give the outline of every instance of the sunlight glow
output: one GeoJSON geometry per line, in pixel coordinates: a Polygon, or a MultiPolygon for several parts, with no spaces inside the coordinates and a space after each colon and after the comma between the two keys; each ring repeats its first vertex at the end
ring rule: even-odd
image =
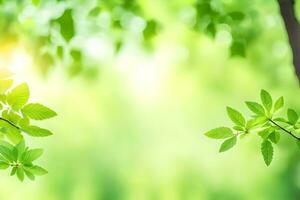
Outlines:
{"type": "Polygon", "coordinates": [[[18,73],[20,74],[25,72],[32,64],[32,59],[30,55],[26,52],[24,48],[20,47],[16,47],[11,49],[6,49],[6,51],[1,51],[0,54],[0,68],[6,68],[17,74],[18,73]]]}

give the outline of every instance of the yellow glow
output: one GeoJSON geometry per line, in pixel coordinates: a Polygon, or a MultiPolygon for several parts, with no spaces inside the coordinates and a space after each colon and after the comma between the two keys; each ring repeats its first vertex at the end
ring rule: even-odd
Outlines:
{"type": "Polygon", "coordinates": [[[13,72],[14,73],[18,74],[20,73],[24,73],[26,69],[32,65],[32,59],[30,55],[26,52],[24,48],[16,46],[12,46],[9,48],[1,49],[0,52],[0,68],[6,68],[13,72]]]}

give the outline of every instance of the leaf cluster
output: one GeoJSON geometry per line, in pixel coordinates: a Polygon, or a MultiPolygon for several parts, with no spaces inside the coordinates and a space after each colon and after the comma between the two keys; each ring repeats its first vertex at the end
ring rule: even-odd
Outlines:
{"type": "Polygon", "coordinates": [[[24,173],[29,179],[33,180],[36,175],[42,175],[46,173],[46,170],[32,163],[43,154],[42,149],[30,149],[25,146],[25,136],[40,137],[44,137],[52,135],[51,131],[33,124],[32,121],[44,120],[57,116],[56,112],[45,106],[39,103],[29,103],[30,92],[27,84],[25,83],[20,84],[13,87],[13,81],[11,78],[12,74],[9,72],[4,70],[0,70],[0,113],[1,111],[0,120],[0,169],[12,168],[11,175],[16,175],[22,182],[24,179],[24,173]]]}
{"type": "Polygon", "coordinates": [[[265,164],[269,166],[273,158],[273,145],[277,144],[280,140],[282,133],[285,133],[295,139],[297,145],[300,146],[300,137],[297,135],[300,131],[300,124],[299,117],[296,111],[290,108],[286,110],[287,117],[282,116],[281,111],[284,105],[284,98],[280,97],[273,102],[273,100],[269,92],[265,90],[261,90],[260,97],[261,102],[247,101],[245,102],[247,107],[252,113],[251,119],[246,119],[240,112],[233,108],[227,106],[227,114],[229,118],[233,123],[232,127],[219,127],[211,130],[205,133],[206,136],[213,139],[225,139],[221,145],[219,152],[227,151],[236,145],[238,139],[241,139],[249,135],[256,134],[262,138],[261,147],[261,151],[265,164]]]}

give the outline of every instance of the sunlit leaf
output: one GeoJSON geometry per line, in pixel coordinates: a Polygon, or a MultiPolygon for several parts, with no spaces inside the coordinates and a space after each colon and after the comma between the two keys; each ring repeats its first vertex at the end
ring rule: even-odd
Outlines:
{"type": "Polygon", "coordinates": [[[274,112],[275,112],[281,109],[284,105],[284,101],[283,97],[281,97],[277,99],[274,105],[274,112]]]}
{"type": "Polygon", "coordinates": [[[241,113],[234,109],[230,107],[227,107],[227,113],[229,117],[235,124],[239,126],[244,127],[246,122],[244,118],[241,113]]]}
{"type": "Polygon", "coordinates": [[[57,115],[54,111],[47,107],[41,104],[37,103],[30,103],[32,104],[28,104],[21,110],[23,114],[32,119],[37,120],[42,120],[51,118],[56,116],[57,115]]]}
{"type": "Polygon", "coordinates": [[[265,111],[263,107],[263,106],[258,103],[254,102],[251,102],[247,101],[246,104],[249,109],[253,112],[258,115],[263,115],[261,116],[265,115],[265,111]]]}
{"type": "Polygon", "coordinates": [[[270,94],[265,90],[261,90],[260,96],[261,98],[262,103],[266,109],[267,111],[271,111],[272,107],[272,98],[270,94]]]}
{"type": "Polygon", "coordinates": [[[291,124],[295,125],[299,118],[299,117],[295,110],[291,109],[288,109],[287,112],[288,120],[291,124]]]}
{"type": "Polygon", "coordinates": [[[29,98],[29,89],[27,84],[25,83],[24,83],[15,87],[7,96],[7,102],[13,109],[18,110],[24,106],[27,102],[29,98]]]}
{"type": "Polygon", "coordinates": [[[261,145],[261,151],[265,162],[267,166],[269,166],[273,158],[273,147],[271,143],[272,142],[267,141],[269,140],[264,140],[261,145]]]}
{"type": "Polygon", "coordinates": [[[233,137],[228,139],[223,142],[219,150],[219,152],[223,152],[228,150],[233,147],[236,143],[237,141],[237,137],[235,136],[233,137]]]}
{"type": "Polygon", "coordinates": [[[216,128],[209,131],[205,133],[206,136],[214,139],[223,139],[228,138],[234,136],[234,135],[231,129],[230,129],[226,127],[218,127],[220,128],[216,128]]]}

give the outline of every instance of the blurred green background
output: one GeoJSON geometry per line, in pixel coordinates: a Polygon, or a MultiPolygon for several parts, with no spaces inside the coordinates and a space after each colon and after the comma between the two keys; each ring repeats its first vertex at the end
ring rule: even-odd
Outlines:
{"type": "MultiPolygon", "coordinates": [[[[247,100],[257,100],[260,89],[264,88],[277,97],[283,94],[287,106],[300,110],[299,97],[299,85],[292,66],[290,50],[276,0],[171,0],[128,0],[72,0],[68,1],[56,0],[0,0],[0,67],[6,67],[14,71],[17,82],[27,81],[30,86],[32,101],[41,101],[58,112],[58,117],[43,124],[54,132],[54,136],[42,140],[30,139],[31,147],[45,147],[45,153],[40,162],[49,171],[48,175],[39,178],[33,182],[27,181],[21,183],[6,172],[0,172],[0,199],[19,200],[124,200],[155,200],[242,199],[251,200],[300,199],[300,172],[299,151],[291,138],[285,135],[276,149],[272,166],[266,167],[260,152],[260,138],[253,135],[239,141],[237,146],[223,154],[218,153],[218,143],[203,136],[204,131],[222,125],[232,125],[226,116],[225,107],[232,106],[249,115],[243,102],[247,100]],[[240,17],[220,20],[233,12],[238,12],[240,17]]],[[[299,1],[295,8],[300,11],[299,1]]]]}

